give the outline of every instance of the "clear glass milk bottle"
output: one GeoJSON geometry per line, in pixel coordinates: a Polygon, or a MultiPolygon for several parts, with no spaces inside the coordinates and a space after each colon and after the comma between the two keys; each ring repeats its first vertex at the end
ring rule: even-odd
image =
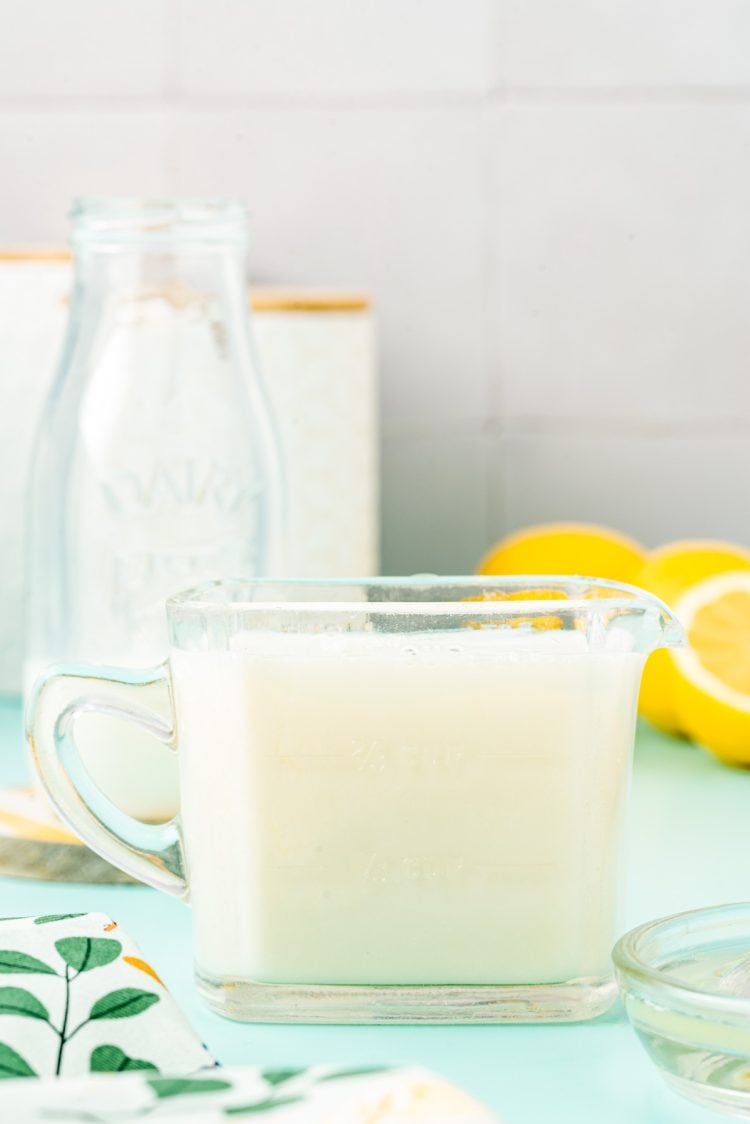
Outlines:
{"type": "MultiPolygon", "coordinates": [[[[75,280],[62,359],[39,429],[29,493],[27,690],[42,669],[63,659],[132,666],[164,659],[167,647],[164,619],[164,599],[189,583],[234,575],[264,575],[279,545],[281,496],[279,457],[275,432],[251,345],[244,269],[246,222],[244,207],[236,202],[81,199],[72,214],[75,280]]],[[[174,812],[177,800],[176,762],[169,749],[155,756],[151,738],[93,714],[81,733],[83,761],[103,791],[125,811],[145,819],[159,819],[174,812]]]]}

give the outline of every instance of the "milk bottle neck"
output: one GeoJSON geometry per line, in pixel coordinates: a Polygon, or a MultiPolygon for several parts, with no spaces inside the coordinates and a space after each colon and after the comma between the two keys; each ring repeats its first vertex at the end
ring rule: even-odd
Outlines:
{"type": "Polygon", "coordinates": [[[246,227],[244,207],[235,201],[201,201],[83,199],[73,206],[73,240],[75,271],[71,313],[78,323],[95,322],[97,334],[105,324],[131,325],[137,333],[163,325],[164,329],[190,335],[200,321],[215,334],[218,348],[232,344],[234,336],[245,331],[247,311],[247,288],[245,276],[246,227]]]}

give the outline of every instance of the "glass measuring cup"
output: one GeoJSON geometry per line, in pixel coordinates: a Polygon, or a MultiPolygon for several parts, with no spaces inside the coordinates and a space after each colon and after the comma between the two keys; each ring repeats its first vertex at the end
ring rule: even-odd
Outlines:
{"type": "Polygon", "coordinates": [[[53,669],[38,683],[29,711],[29,738],[45,787],[61,814],[102,856],[153,886],[192,900],[197,986],[211,1005],[231,1017],[258,1021],[449,1022],[573,1020],[605,1011],[616,995],[609,954],[618,926],[625,810],[640,674],[649,651],[681,642],[681,627],[663,603],[635,588],[597,579],[535,578],[399,578],[374,580],[219,582],[185,592],[167,602],[171,650],[167,664],[141,672],[78,666],[53,669]],[[122,814],[94,787],[75,748],[75,719],[91,710],[137,723],[179,752],[181,814],[164,825],[144,825],[122,814]],[[171,723],[149,709],[157,690],[171,709],[171,723]]]}

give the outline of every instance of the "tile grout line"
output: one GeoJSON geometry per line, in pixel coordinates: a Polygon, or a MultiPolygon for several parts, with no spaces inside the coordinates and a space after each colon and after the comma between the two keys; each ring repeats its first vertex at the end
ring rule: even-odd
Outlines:
{"type": "Polygon", "coordinates": [[[527,415],[501,421],[490,418],[468,418],[457,421],[447,418],[437,418],[427,423],[407,418],[383,422],[382,441],[388,443],[445,436],[447,428],[452,439],[479,439],[491,444],[501,442],[509,437],[525,439],[548,438],[591,434],[593,427],[598,436],[653,439],[674,438],[704,438],[710,440],[725,437],[750,437],[750,419],[720,419],[712,422],[704,419],[672,421],[645,421],[641,418],[617,418],[598,416],[589,417],[565,415],[555,418],[534,418],[527,415]]]}
{"type": "MultiPolygon", "coordinates": [[[[707,106],[750,105],[750,86],[715,88],[704,86],[567,88],[563,87],[505,86],[486,91],[454,91],[438,92],[406,90],[387,92],[252,92],[212,93],[208,91],[187,92],[179,90],[179,66],[171,48],[165,54],[163,85],[161,93],[135,94],[30,94],[18,95],[0,94],[0,112],[37,113],[52,110],[59,114],[91,111],[128,112],[170,110],[214,112],[266,110],[290,111],[333,111],[364,112],[413,110],[438,111],[449,109],[472,111],[511,106],[578,106],[582,107],[659,105],[663,106],[702,105],[707,106]]],[[[180,37],[171,24],[175,17],[165,9],[165,35],[170,43],[180,37]]]]}
{"type": "Polygon", "coordinates": [[[391,94],[360,94],[349,92],[338,94],[304,93],[269,93],[241,94],[186,93],[169,87],[175,79],[168,74],[169,66],[165,71],[165,89],[160,93],[113,95],[99,93],[69,95],[62,94],[16,95],[0,94],[0,111],[37,113],[52,110],[59,113],[91,110],[125,112],[140,110],[178,109],[213,112],[267,110],[292,111],[306,110],[363,112],[417,110],[443,111],[447,109],[472,111],[485,105],[490,97],[488,93],[454,94],[435,94],[404,91],[391,94]]]}

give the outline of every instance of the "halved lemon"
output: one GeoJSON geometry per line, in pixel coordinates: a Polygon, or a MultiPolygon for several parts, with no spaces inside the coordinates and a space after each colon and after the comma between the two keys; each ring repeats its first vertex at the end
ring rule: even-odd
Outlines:
{"type": "Polygon", "coordinates": [[[630,583],[635,572],[644,564],[645,550],[634,540],[608,527],[582,523],[549,523],[530,527],[511,534],[502,539],[485,554],[477,568],[477,573],[484,575],[533,574],[585,575],[630,583]]]}
{"type": "MultiPolygon", "coordinates": [[[[724,572],[750,568],[750,552],[734,544],[709,540],[685,540],[667,544],[649,553],[642,567],[633,577],[634,584],[656,595],[673,609],[681,597],[692,587],[705,579],[724,572]]],[[[660,729],[670,733],[682,732],[677,716],[674,695],[674,663],[670,651],[658,650],[649,657],[644,672],[639,699],[639,712],[660,729]]]]}
{"type": "Polygon", "coordinates": [[[688,647],[672,652],[674,671],[674,701],[678,722],[685,733],[724,760],[733,764],[750,765],[750,570],[736,570],[717,575],[700,582],[685,593],[674,607],[686,630],[688,647]]]}

